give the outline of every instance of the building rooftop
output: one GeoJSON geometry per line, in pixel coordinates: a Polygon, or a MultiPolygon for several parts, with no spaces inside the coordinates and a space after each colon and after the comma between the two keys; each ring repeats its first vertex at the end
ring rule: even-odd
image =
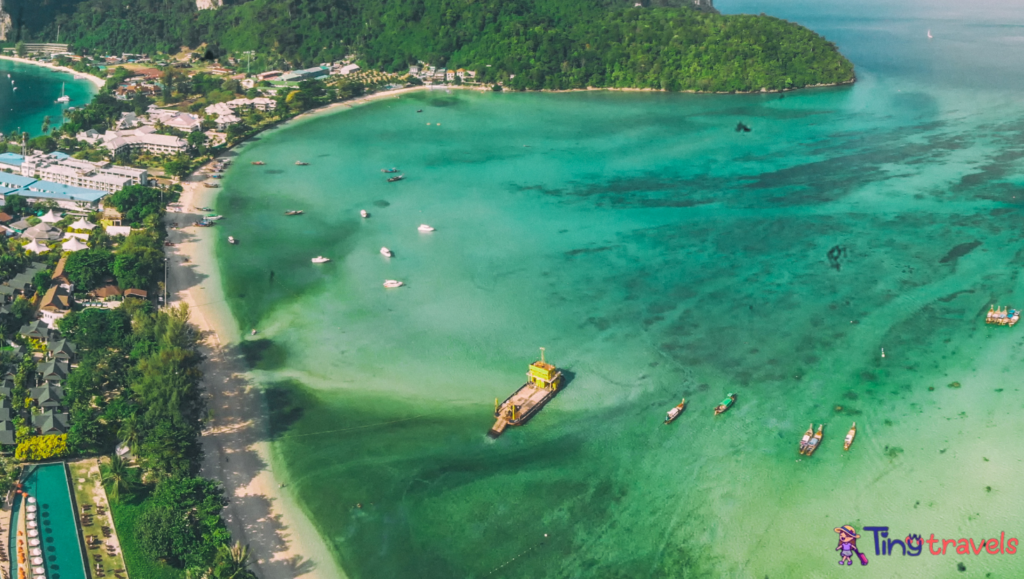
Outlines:
{"type": "Polygon", "coordinates": [[[80,201],[92,203],[97,202],[104,197],[107,193],[100,191],[55,183],[47,181],[39,180],[31,184],[27,189],[30,193],[26,193],[26,196],[62,200],[80,201]]]}
{"type": "Polygon", "coordinates": [[[21,175],[0,172],[0,185],[8,187],[21,188],[36,182],[36,179],[32,177],[25,177],[21,175]]]}
{"type": "Polygon", "coordinates": [[[14,153],[7,152],[7,153],[0,154],[0,163],[15,166],[19,166],[23,163],[24,159],[22,155],[14,153]]]}

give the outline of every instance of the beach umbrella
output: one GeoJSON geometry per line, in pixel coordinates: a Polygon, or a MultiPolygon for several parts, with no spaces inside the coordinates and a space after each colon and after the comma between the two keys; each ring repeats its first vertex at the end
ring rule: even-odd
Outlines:
{"type": "Polygon", "coordinates": [[[40,254],[49,251],[49,248],[45,245],[39,243],[38,240],[34,240],[25,246],[25,250],[29,252],[40,254]]]}
{"type": "Polygon", "coordinates": [[[55,223],[63,219],[59,215],[55,214],[53,210],[51,210],[41,217],[40,216],[41,221],[48,223],[55,223]]]}
{"type": "Polygon", "coordinates": [[[81,250],[88,249],[88,246],[77,238],[72,238],[65,241],[62,245],[62,250],[70,252],[76,252],[81,250]]]}

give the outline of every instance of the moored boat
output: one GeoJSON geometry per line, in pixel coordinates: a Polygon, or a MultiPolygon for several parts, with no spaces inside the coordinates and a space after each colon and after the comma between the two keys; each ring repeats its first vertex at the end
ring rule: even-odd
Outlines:
{"type": "Polygon", "coordinates": [[[228,239],[229,244],[236,244],[237,242],[237,241],[233,236],[229,236],[228,239]]]}
{"type": "Polygon", "coordinates": [[[387,179],[388,183],[393,182],[399,181],[404,179],[404,175],[397,175],[399,176],[392,177],[387,179]]]}
{"type": "Polygon", "coordinates": [[[432,232],[436,229],[426,224],[422,224],[418,226],[418,231],[423,232],[432,232]]]}
{"type": "Polygon", "coordinates": [[[680,404],[677,405],[671,409],[667,412],[666,417],[664,424],[669,424],[675,420],[682,413],[685,408],[686,402],[685,398],[683,398],[680,404]]]}
{"type": "Polygon", "coordinates": [[[854,422],[851,428],[848,432],[845,438],[844,443],[844,450],[848,450],[852,444],[856,435],[856,423],[854,422]]]}
{"type": "Polygon", "coordinates": [[[813,427],[813,423],[811,423],[808,429],[805,433],[800,442],[799,449],[799,453],[802,454],[806,449],[809,442],[813,435],[814,431],[813,427]]]}
{"type": "Polygon", "coordinates": [[[301,215],[305,212],[301,210],[289,210],[285,212],[285,216],[290,216],[301,215]]]}
{"type": "Polygon", "coordinates": [[[365,210],[360,210],[360,214],[362,218],[367,218],[369,217],[369,213],[365,210]]]}
{"type": "Polygon", "coordinates": [[[392,167],[394,168],[388,169],[381,169],[382,174],[383,173],[398,173],[399,169],[392,167]]]}
{"type": "Polygon", "coordinates": [[[823,424],[819,425],[817,432],[814,435],[808,442],[807,446],[802,453],[806,456],[811,456],[817,449],[820,445],[823,435],[822,433],[823,429],[823,424]]]}
{"type": "Polygon", "coordinates": [[[195,207],[194,209],[198,211],[212,211],[213,209],[209,207],[195,207]]]}
{"type": "Polygon", "coordinates": [[[224,216],[217,214],[210,214],[205,217],[206,220],[211,221],[216,221],[224,218],[222,217],[224,216]]]}
{"type": "Polygon", "coordinates": [[[404,282],[396,280],[386,280],[382,285],[386,288],[396,288],[404,286],[404,282]]]}
{"type": "Polygon", "coordinates": [[[544,348],[541,348],[541,360],[530,364],[527,374],[527,382],[501,404],[496,398],[494,415],[497,420],[488,433],[491,438],[496,438],[509,426],[518,426],[524,424],[542,408],[550,399],[554,397],[562,384],[563,378],[561,371],[544,360],[544,348]]]}
{"type": "Polygon", "coordinates": [[[317,256],[311,260],[313,264],[326,263],[332,260],[330,260],[330,259],[322,256],[317,256]]]}
{"type": "Polygon", "coordinates": [[[266,164],[262,161],[254,161],[250,164],[260,166],[261,166],[266,164]]]}
{"type": "Polygon", "coordinates": [[[298,161],[295,162],[295,163],[296,166],[306,166],[310,164],[308,162],[298,161]]]}
{"type": "Polygon", "coordinates": [[[393,256],[393,253],[387,247],[383,247],[380,249],[380,253],[384,256],[389,258],[393,256]]]}
{"type": "Polygon", "coordinates": [[[731,392],[720,404],[715,407],[714,413],[716,416],[721,414],[728,410],[735,402],[737,398],[737,395],[731,392]]]}
{"type": "Polygon", "coordinates": [[[1011,327],[1019,321],[1021,312],[1017,310],[1006,307],[1001,308],[994,306],[990,306],[990,309],[986,316],[986,324],[1003,325],[1011,327]]]}

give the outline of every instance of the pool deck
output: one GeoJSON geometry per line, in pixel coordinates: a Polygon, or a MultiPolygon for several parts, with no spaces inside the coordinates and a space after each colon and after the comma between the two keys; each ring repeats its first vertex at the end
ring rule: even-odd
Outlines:
{"type": "Polygon", "coordinates": [[[107,495],[101,483],[101,476],[98,459],[93,458],[68,462],[73,488],[73,504],[76,511],[79,533],[83,541],[86,555],[86,570],[90,579],[127,579],[128,575],[110,510],[107,495]],[[101,576],[96,573],[97,562],[106,574],[101,576]],[[104,514],[97,514],[101,508],[104,514]],[[92,537],[95,543],[90,543],[92,537]],[[83,514],[90,515],[83,518],[83,514]]]}

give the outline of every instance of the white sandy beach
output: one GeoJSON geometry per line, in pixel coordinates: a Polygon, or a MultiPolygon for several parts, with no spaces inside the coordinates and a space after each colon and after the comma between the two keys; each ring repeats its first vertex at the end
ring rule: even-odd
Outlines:
{"type": "Polygon", "coordinates": [[[201,475],[222,481],[230,501],[223,514],[233,539],[250,546],[254,563],[251,567],[261,579],[331,579],[343,577],[315,528],[273,473],[265,410],[259,390],[247,375],[235,344],[241,334],[224,300],[213,250],[213,239],[219,232],[218,228],[199,228],[190,226],[200,215],[190,210],[195,205],[212,205],[216,189],[201,188],[199,176],[187,181],[180,202],[185,213],[168,213],[164,220],[169,223],[178,223],[181,229],[169,229],[169,239],[175,246],[166,248],[168,257],[168,301],[172,304],[181,301],[189,305],[193,321],[204,334],[205,382],[213,417],[203,435],[205,458],[201,475]]]}
{"type": "Polygon", "coordinates": [[[0,56],[0,59],[8,60],[16,62],[38,66],[81,76],[87,79],[100,89],[104,86],[105,80],[93,75],[79,72],[69,68],[54,65],[23,58],[8,56],[0,56]]]}

